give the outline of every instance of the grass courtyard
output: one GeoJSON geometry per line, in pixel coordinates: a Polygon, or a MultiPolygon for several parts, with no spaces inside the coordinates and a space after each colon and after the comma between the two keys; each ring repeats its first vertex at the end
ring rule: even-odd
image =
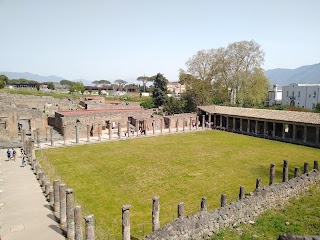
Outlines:
{"type": "Polygon", "coordinates": [[[177,213],[177,203],[184,202],[186,215],[190,215],[198,211],[201,199],[205,195],[208,200],[208,209],[219,208],[220,194],[226,193],[228,202],[237,200],[240,185],[245,185],[247,192],[254,190],[256,178],[261,177],[263,185],[268,185],[270,163],[276,163],[276,170],[277,182],[281,182],[282,164],[284,159],[289,160],[289,178],[293,176],[294,167],[299,166],[302,172],[304,162],[308,162],[311,169],[314,160],[320,160],[320,151],[317,149],[218,131],[195,132],[110,142],[62,148],[44,150],[45,154],[56,169],[56,174],[62,177],[67,186],[75,189],[77,199],[90,213],[94,214],[97,221],[98,229],[102,227],[105,234],[110,234],[110,239],[121,237],[121,206],[125,204],[133,205],[130,211],[131,217],[131,234],[138,239],[151,232],[151,212],[152,196],[160,196],[160,218],[161,226],[175,218],[177,213]]]}

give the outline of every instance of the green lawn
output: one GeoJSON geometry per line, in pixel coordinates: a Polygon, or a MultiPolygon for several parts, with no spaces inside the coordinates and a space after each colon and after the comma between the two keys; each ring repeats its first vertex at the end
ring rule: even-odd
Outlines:
{"type": "Polygon", "coordinates": [[[289,174],[291,179],[295,165],[300,167],[301,172],[305,160],[312,168],[313,160],[320,159],[320,151],[317,149],[273,141],[219,131],[203,131],[196,132],[127,140],[46,150],[45,153],[56,169],[56,173],[62,177],[69,187],[74,188],[78,199],[90,213],[94,214],[99,227],[103,227],[105,232],[118,236],[121,234],[121,206],[125,204],[131,204],[131,228],[132,236],[139,238],[151,231],[151,210],[152,196],[156,195],[160,196],[161,207],[160,218],[161,226],[176,217],[177,205],[180,201],[185,203],[185,214],[189,215],[198,211],[201,197],[207,196],[209,210],[219,207],[220,194],[226,193],[228,202],[237,200],[239,185],[245,185],[247,191],[253,191],[256,178],[261,177],[263,185],[268,185],[270,163],[276,163],[277,182],[281,182],[282,164],[284,159],[289,160],[289,174]]]}

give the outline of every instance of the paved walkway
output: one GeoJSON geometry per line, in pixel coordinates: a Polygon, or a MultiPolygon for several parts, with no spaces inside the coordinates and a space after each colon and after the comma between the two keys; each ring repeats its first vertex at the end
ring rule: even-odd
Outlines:
{"type": "Polygon", "coordinates": [[[21,167],[21,160],[20,149],[16,149],[18,156],[15,161],[7,161],[6,153],[6,149],[0,149],[0,240],[24,240],[28,239],[37,240],[47,240],[56,239],[54,240],[66,239],[63,236],[58,224],[56,221],[48,203],[45,198],[42,192],[38,182],[29,165],[25,167],[21,167]]]}

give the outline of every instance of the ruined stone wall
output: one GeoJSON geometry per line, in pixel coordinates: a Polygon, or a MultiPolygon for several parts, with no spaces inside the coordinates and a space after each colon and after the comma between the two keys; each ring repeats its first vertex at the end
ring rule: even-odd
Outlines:
{"type": "Polygon", "coordinates": [[[301,192],[305,192],[310,186],[320,181],[320,173],[316,170],[312,170],[312,171],[290,180],[281,184],[276,184],[261,188],[256,190],[248,196],[244,198],[213,211],[203,211],[191,216],[178,218],[160,229],[155,231],[144,239],[207,239],[213,234],[219,232],[220,229],[227,227],[231,227],[242,222],[246,223],[259,215],[269,209],[283,206],[287,201],[289,199],[301,192]]]}
{"type": "Polygon", "coordinates": [[[146,117],[151,115],[153,111],[147,110],[142,110],[140,111],[116,112],[102,112],[83,114],[72,114],[68,115],[68,114],[63,115],[59,113],[56,113],[55,118],[55,127],[62,135],[63,131],[63,126],[65,126],[66,133],[66,139],[73,139],[75,135],[75,126],[78,125],[79,131],[79,137],[87,137],[87,125],[93,126],[93,134],[95,137],[98,133],[98,124],[100,124],[103,129],[106,125],[106,121],[114,122],[116,123],[120,123],[124,129],[127,125],[128,117],[146,116],[146,117]]]}

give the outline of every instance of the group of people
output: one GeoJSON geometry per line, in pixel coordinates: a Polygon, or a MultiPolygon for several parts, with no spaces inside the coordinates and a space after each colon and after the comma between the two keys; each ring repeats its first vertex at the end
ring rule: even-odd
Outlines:
{"type": "Polygon", "coordinates": [[[16,150],[12,148],[13,149],[8,149],[7,151],[7,155],[8,161],[12,160],[12,158],[15,162],[16,160],[16,150]]]}
{"type": "MultiPolygon", "coordinates": [[[[7,151],[7,155],[8,161],[12,160],[16,161],[17,152],[16,151],[13,147],[12,149],[8,149],[7,151]]],[[[26,155],[24,150],[23,149],[22,147],[20,150],[21,151],[22,163],[21,167],[25,167],[26,165],[26,155]]]]}

